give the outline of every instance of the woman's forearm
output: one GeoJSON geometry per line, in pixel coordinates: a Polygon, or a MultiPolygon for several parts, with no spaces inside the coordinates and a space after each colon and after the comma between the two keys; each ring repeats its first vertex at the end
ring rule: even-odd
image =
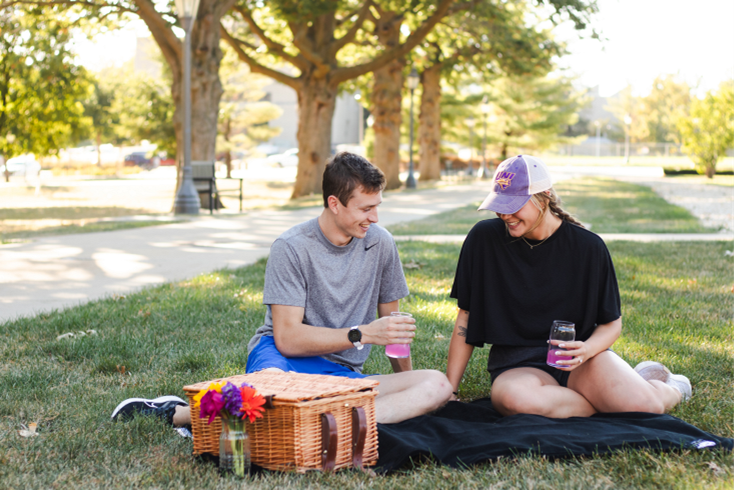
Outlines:
{"type": "Polygon", "coordinates": [[[621,318],[618,319],[606,324],[598,325],[590,337],[585,343],[589,351],[589,357],[593,357],[611,347],[620,335],[621,334],[622,322],[621,318]]]}
{"type": "Polygon", "coordinates": [[[475,347],[466,343],[466,338],[468,322],[469,312],[459,308],[453,333],[450,342],[446,374],[453,387],[453,391],[458,391],[459,386],[469,360],[475,347]]]}

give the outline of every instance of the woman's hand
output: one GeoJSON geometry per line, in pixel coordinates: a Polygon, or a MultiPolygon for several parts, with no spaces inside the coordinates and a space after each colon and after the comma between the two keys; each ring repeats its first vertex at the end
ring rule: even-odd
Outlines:
{"type": "Polygon", "coordinates": [[[572,371],[591,358],[595,355],[583,341],[564,341],[553,340],[548,341],[553,345],[558,347],[557,355],[562,357],[556,363],[556,364],[565,366],[560,369],[566,371],[572,371]],[[561,360],[569,356],[571,359],[565,360],[561,360]]]}

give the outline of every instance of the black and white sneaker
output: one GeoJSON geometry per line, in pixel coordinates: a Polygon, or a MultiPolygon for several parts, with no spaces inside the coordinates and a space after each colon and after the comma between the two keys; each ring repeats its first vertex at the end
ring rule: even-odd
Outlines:
{"type": "Polygon", "coordinates": [[[186,402],[180,398],[175,396],[162,396],[154,399],[131,398],[122,402],[116,407],[111,416],[112,421],[123,420],[121,421],[129,420],[137,413],[143,415],[154,415],[159,417],[171,425],[173,424],[173,416],[178,405],[189,406],[186,402]]]}

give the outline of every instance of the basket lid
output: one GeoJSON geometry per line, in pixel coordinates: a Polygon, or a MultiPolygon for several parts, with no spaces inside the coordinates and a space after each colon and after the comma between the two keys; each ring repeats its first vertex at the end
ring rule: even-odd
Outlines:
{"type": "Polygon", "coordinates": [[[213,382],[228,381],[240,386],[244,381],[251,384],[262,396],[273,395],[277,400],[296,402],[321,398],[333,397],[346,394],[373,390],[380,382],[367,379],[355,379],[337,376],[305,374],[288,372],[262,372],[216,379],[185,386],[184,391],[188,393],[195,393],[205,388],[213,382]]]}

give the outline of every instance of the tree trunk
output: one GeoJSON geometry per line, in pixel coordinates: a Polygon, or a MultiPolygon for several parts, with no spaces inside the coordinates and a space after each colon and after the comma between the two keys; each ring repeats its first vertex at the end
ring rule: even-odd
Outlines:
{"type": "MultiPolygon", "coordinates": [[[[223,53],[220,47],[220,20],[233,4],[235,0],[201,0],[196,18],[191,31],[191,156],[192,160],[205,160],[214,161],[219,103],[223,91],[218,73],[223,53]]],[[[138,10],[138,14],[146,23],[172,72],[172,97],[175,105],[174,120],[174,129],[176,134],[178,175],[177,188],[181,184],[183,160],[184,132],[184,113],[182,91],[183,63],[183,42],[177,39],[168,25],[154,7],[150,0],[135,0],[138,10]]]]}
{"type": "Polygon", "coordinates": [[[716,168],[716,160],[714,160],[714,162],[707,165],[705,169],[705,174],[707,178],[711,179],[715,176],[716,168]]]}
{"type": "MultiPolygon", "coordinates": [[[[374,164],[384,172],[386,177],[386,189],[396,189],[402,185],[399,179],[400,161],[399,153],[402,117],[402,89],[404,81],[403,72],[405,64],[404,58],[398,58],[373,72],[372,106],[371,113],[374,119],[373,127],[374,135],[374,164]]],[[[381,43],[386,49],[390,49],[398,45],[400,40],[400,29],[402,17],[398,18],[396,12],[384,12],[381,16],[376,27],[377,35],[381,43]]]]}
{"type": "Polygon", "coordinates": [[[96,144],[97,162],[97,166],[100,167],[102,166],[101,153],[101,133],[98,131],[96,134],[96,144]]]}
{"type": "Polygon", "coordinates": [[[322,176],[326,161],[331,156],[331,128],[334,112],[337,93],[337,87],[330,85],[326,79],[312,77],[303,79],[302,89],[298,91],[298,126],[297,137],[299,148],[299,160],[296,180],[291,198],[295,198],[322,192],[322,176]]]}
{"type": "Polygon", "coordinates": [[[232,156],[230,146],[230,137],[232,129],[232,118],[228,116],[224,122],[224,127],[222,133],[223,138],[227,144],[227,149],[224,156],[227,172],[226,177],[231,179],[232,165],[232,156]]]}
{"type": "Polygon", "coordinates": [[[418,166],[421,181],[437,180],[441,178],[440,169],[440,144],[441,138],[440,109],[441,89],[440,85],[441,75],[441,64],[434,64],[423,72],[421,77],[423,91],[421,99],[418,134],[419,146],[419,159],[418,166]]]}
{"type": "MultiPolygon", "coordinates": [[[[224,12],[220,12],[216,0],[201,0],[197,18],[191,33],[191,161],[215,161],[215,153],[219,104],[223,91],[219,75],[219,69],[223,53],[220,47],[220,20],[224,12]]],[[[183,59],[181,59],[179,75],[174,77],[172,90],[176,108],[174,116],[177,145],[177,158],[180,178],[182,173],[184,142],[184,115],[182,87],[183,59]]]]}

